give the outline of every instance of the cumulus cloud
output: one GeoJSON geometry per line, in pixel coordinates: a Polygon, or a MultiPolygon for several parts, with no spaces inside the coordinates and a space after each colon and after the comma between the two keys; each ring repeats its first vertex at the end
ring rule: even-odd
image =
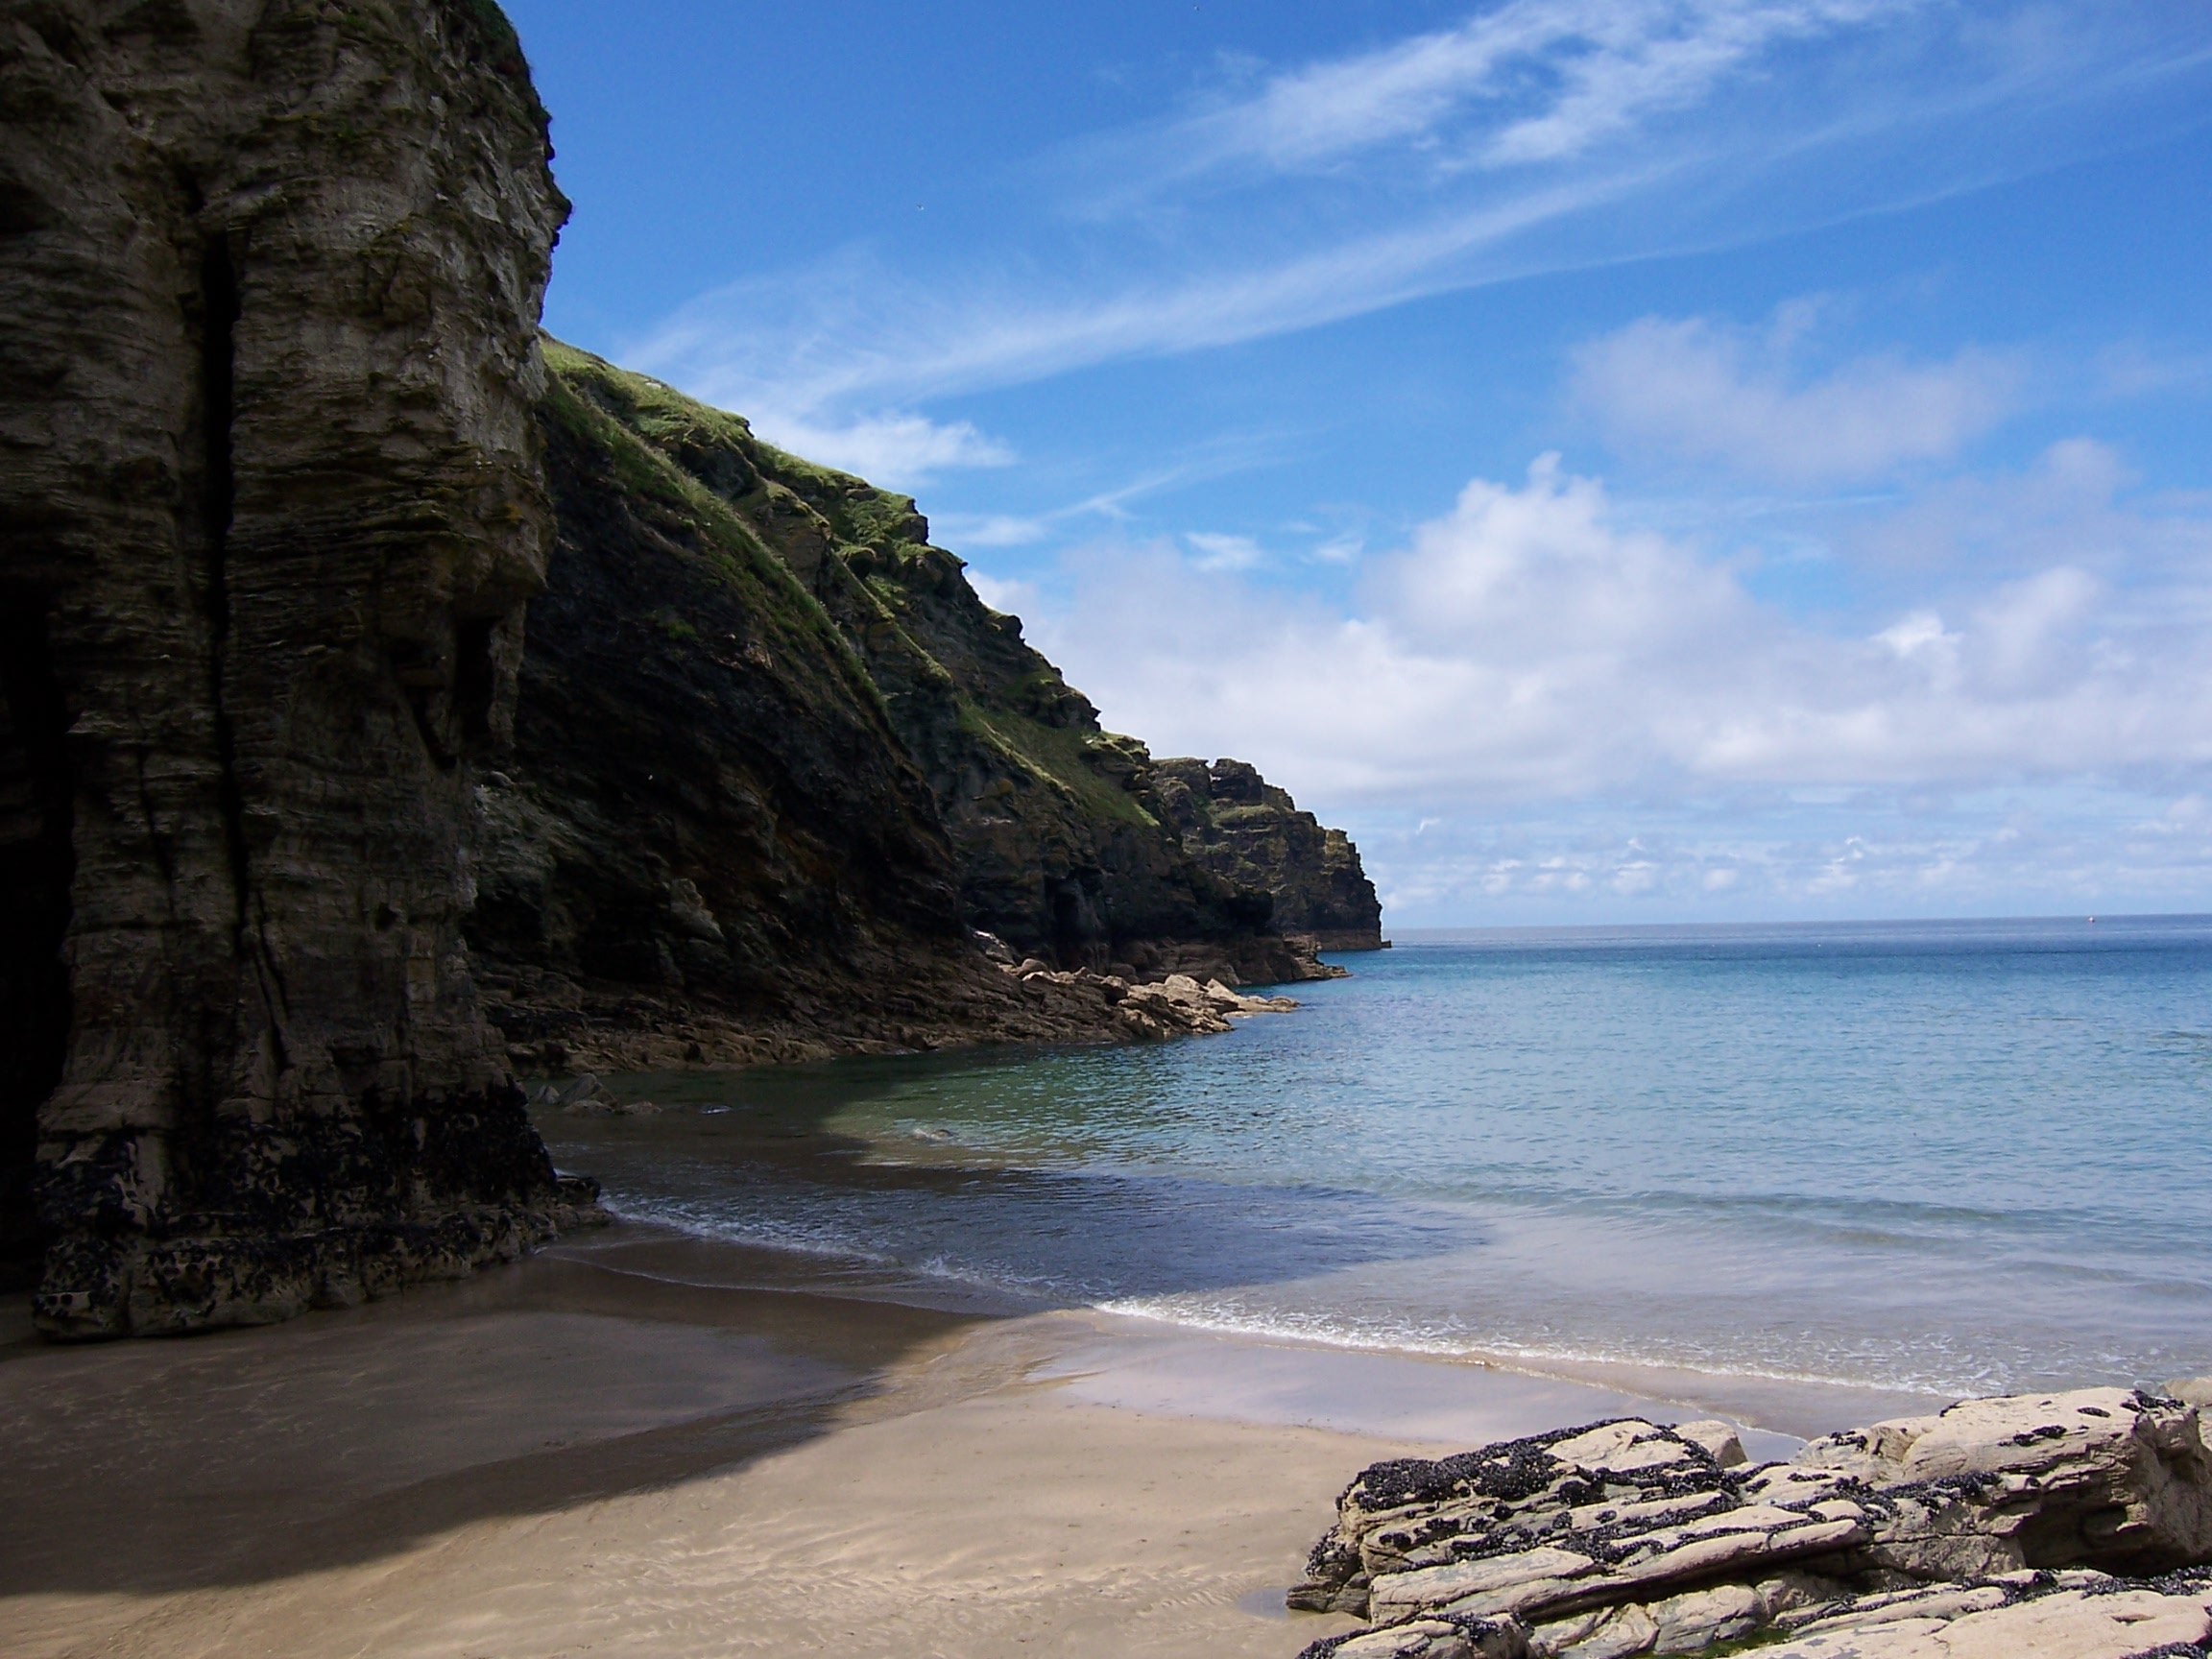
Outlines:
{"type": "Polygon", "coordinates": [[[1340,608],[1271,586],[1271,571],[1209,570],[1174,541],[1095,547],[1070,557],[1051,609],[1029,608],[1032,634],[1121,728],[1142,733],[1158,752],[1243,756],[1356,835],[1396,925],[1579,920],[1593,913],[1683,918],[2212,906],[2212,519],[2201,508],[2146,512],[2113,496],[2121,476],[2105,450],[2073,441],[2019,475],[1953,482],[1947,506],[1901,513],[1941,591],[1877,605],[1858,626],[1816,626],[1753,595],[1741,565],[1625,520],[1602,485],[1542,457],[1519,483],[1479,480],[1394,551],[1369,557],[1357,604],[1340,608]],[[2009,566],[1978,561],[1984,542],[2008,549],[2009,566]]]}
{"type": "Polygon", "coordinates": [[[1817,308],[1802,303],[1781,309],[1766,329],[1754,332],[1705,319],[1647,318],[1580,348],[1575,354],[1574,396],[1623,450],[1718,464],[1748,476],[1800,484],[1881,478],[1904,464],[1950,459],[2015,410],[2027,376],[2017,355],[1969,349],[1938,363],[1913,363],[1891,354],[1855,360],[1825,374],[1805,375],[1796,367],[1817,308]]]}
{"type": "Polygon", "coordinates": [[[2193,543],[2198,557],[2151,592],[2067,562],[1951,588],[1938,601],[1901,605],[1858,631],[1816,628],[1752,595],[1736,565],[1621,518],[1600,482],[1573,476],[1547,455],[1516,486],[1479,479],[1398,551],[1369,559],[1358,604],[1348,614],[1271,589],[1250,572],[1208,568],[1167,541],[1072,556],[1073,608],[1041,633],[1109,716],[1173,753],[1215,748],[1248,756],[1305,792],[1341,803],[1470,802],[1485,807],[1605,797],[1677,800],[1745,788],[1962,790],[2008,781],[2187,774],[2212,764],[2212,522],[2096,506],[2103,531],[2154,547],[2193,543]]]}

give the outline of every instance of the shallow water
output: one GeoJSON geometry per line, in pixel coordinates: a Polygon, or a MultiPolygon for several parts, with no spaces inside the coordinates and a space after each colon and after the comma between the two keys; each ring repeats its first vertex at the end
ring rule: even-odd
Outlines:
{"type": "Polygon", "coordinates": [[[1347,961],[1356,978],[1294,990],[1306,1006],[1214,1038],[1146,1048],[845,1062],[788,1070],[613,1080],[671,1109],[655,1118],[544,1120],[560,1162],[602,1176],[615,1210],[711,1237],[814,1253],[859,1284],[899,1282],[956,1300],[1095,1306],[1180,1325],[1418,1353],[1650,1365],[1949,1394],[2212,1372],[2212,918],[2086,921],[1500,932],[1416,939],[1347,961]]]}

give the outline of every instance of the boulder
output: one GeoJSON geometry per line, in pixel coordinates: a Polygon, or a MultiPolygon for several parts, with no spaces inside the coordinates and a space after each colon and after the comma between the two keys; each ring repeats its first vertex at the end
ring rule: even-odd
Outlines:
{"type": "Polygon", "coordinates": [[[1329,1640],[1309,1647],[1303,1659],[1533,1659],[1527,1630],[1516,1623],[1452,1619],[1424,1619],[1378,1631],[1329,1640]]]}
{"type": "Polygon", "coordinates": [[[2170,1397],[2107,1388],[1961,1401],[1935,1416],[1886,1422],[1811,1442],[1792,1461],[1800,1466],[1840,1472],[1889,1493],[1896,1512],[1877,1532],[1882,1563],[1917,1575],[1951,1575],[1962,1571],[2085,1565],[2125,1572],[2157,1572],[2212,1558],[2212,1471],[2196,1408],[2170,1397]]]}
{"type": "Polygon", "coordinates": [[[2196,1409],[2174,1398],[2108,1388],[1961,1402],[1939,1413],[1823,1436],[1789,1461],[1747,1466],[1731,1426],[1711,1421],[1670,1428],[1631,1417],[1501,1443],[1441,1460],[1400,1459],[1370,1466],[1339,1498],[1337,1525],[1315,1546],[1290,1606],[1363,1615],[1385,1632],[1459,1620],[1526,1627],[1531,1654],[1589,1659],[1694,1650],[1771,1631],[1791,1636],[1788,1652],[1825,1656],[1995,1653],[2008,1638],[2026,1653],[2135,1653],[2200,1633],[2112,1647],[2132,1621],[2162,1631],[2187,1628],[2200,1581],[2144,1584],[2109,1575],[2171,1573],[2212,1561],[2212,1472],[2196,1409]]]}

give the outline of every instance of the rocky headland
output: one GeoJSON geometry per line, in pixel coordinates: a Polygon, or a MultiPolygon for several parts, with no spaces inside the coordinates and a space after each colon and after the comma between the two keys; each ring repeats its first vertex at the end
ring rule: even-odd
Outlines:
{"type": "Polygon", "coordinates": [[[1287,792],[1267,782],[1252,765],[1234,759],[1169,758],[1154,762],[1154,793],[1188,854],[1225,880],[1272,894],[1272,923],[1284,934],[1310,942],[1320,950],[1357,951],[1382,949],[1381,902],[1352,842],[1342,830],[1322,826],[1312,814],[1299,809],[1287,792]]]}
{"type": "Polygon", "coordinates": [[[794,458],[757,439],[743,420],[550,340],[548,384],[538,410],[557,523],[544,591],[530,604],[513,748],[479,782],[478,902],[467,926],[489,1008],[520,1064],[544,1070],[729,1063],[976,1042],[1110,1041],[1160,1033],[1119,1008],[1115,988],[1184,975],[1234,985],[1326,977],[1313,941],[1277,924],[1278,898],[1325,879],[1292,854],[1266,870],[1218,871],[1193,849],[1170,814],[1177,784],[1136,740],[1103,732],[1092,706],[1022,638],[1020,619],[987,608],[909,498],[794,458]],[[1029,959],[1051,974],[1005,974],[1029,959]]]}
{"type": "Polygon", "coordinates": [[[1728,1424],[1614,1420],[1501,1443],[1441,1460],[1398,1459],[1367,1468],[1340,1497],[1336,1526],[1315,1546],[1292,1607],[1354,1613],[1375,1628],[1312,1644],[1303,1659],[1614,1659],[1650,1653],[1755,1651],[1772,1659],[2137,1659],[2203,1654],[2212,1639],[2212,1442],[2198,1405],[2212,1402],[2212,1379],[2148,1393],[2120,1387],[1962,1401],[1935,1415],[1885,1422],[1815,1439],[1789,1460],[1750,1465],[1728,1424]]]}
{"type": "Polygon", "coordinates": [[[589,1183],[558,1180],[527,1116],[517,1072],[789,1060],[979,1042],[1121,1042],[1213,1030],[1250,1009],[1232,987],[1320,976],[1310,893],[1361,881],[1347,843],[1225,864],[1174,815],[1177,784],[980,599],[909,500],[775,450],[732,417],[538,335],[551,247],[568,207],[552,180],[546,122],[513,31],[491,0],[26,0],[0,18],[0,1260],[38,1264],[37,1319],[49,1334],[81,1338],[268,1321],[506,1258],[596,1214],[589,1183]]]}

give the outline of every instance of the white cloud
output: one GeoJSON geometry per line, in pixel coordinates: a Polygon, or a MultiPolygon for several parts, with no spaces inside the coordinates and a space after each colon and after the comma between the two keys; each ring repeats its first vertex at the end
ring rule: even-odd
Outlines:
{"type": "Polygon", "coordinates": [[[970,565],[965,574],[970,584],[987,607],[1003,613],[1022,614],[1033,607],[1039,599],[1038,589],[1030,583],[1017,579],[998,579],[970,565]]]}
{"type": "Polygon", "coordinates": [[[1970,348],[1942,362],[1914,364],[1890,355],[1861,359],[1815,377],[1793,372],[1816,310],[1801,301],[1779,311],[1768,328],[1757,334],[1702,319],[1645,319],[1579,349],[1575,355],[1575,397],[1598,418],[1618,447],[1692,461],[1718,463],[1747,475],[1796,483],[1881,478],[1903,465],[1948,459],[2014,411],[2026,377],[2017,357],[1970,348]]]}
{"type": "Polygon", "coordinates": [[[1348,565],[1358,564],[1365,549],[1365,539],[1357,533],[1345,532],[1332,537],[1314,547],[1309,557],[1318,564],[1348,565]]]}
{"type": "MultiPolygon", "coordinates": [[[[836,409],[858,397],[916,398],[1020,384],[1107,362],[1232,345],[1334,322],[1475,279],[1455,263],[1623,195],[1651,180],[1667,163],[1642,158],[1619,170],[1518,193],[1502,202],[1423,213],[1412,222],[1314,247],[1310,237],[1294,252],[1262,264],[1193,257],[1104,293],[961,273],[938,291],[852,253],[786,277],[733,284],[689,301],[624,350],[623,357],[704,398],[736,408],[836,409]]],[[[1495,279],[1534,268],[1518,263],[1489,269],[1481,279],[1495,279]]]]}
{"type": "Polygon", "coordinates": [[[1585,920],[1595,910],[1647,919],[1771,919],[1778,915],[2008,914],[2202,908],[2212,898],[2212,824],[2183,801],[2119,790],[2091,791],[2049,786],[2008,788],[1960,801],[1937,819],[1911,816],[1894,798],[1862,797],[1841,807],[1811,810],[1770,803],[1733,802],[1726,813],[1609,802],[1589,808],[1493,815],[1440,845],[1433,835],[1419,843],[1388,814],[1350,822],[1367,866],[1383,888],[1388,927],[1585,920]]]}
{"type": "Polygon", "coordinates": [[[2127,399],[2182,390],[2195,392],[2212,382],[2212,354],[2170,346],[2153,349],[2139,341],[2126,341],[2100,351],[2095,367],[2098,395],[2114,399],[2127,399]]]}
{"type": "Polygon", "coordinates": [[[1574,157],[1658,114],[1696,102],[1778,44],[1852,28],[1879,18],[1925,9],[1923,0],[1512,0],[1456,26],[1346,58],[1304,65],[1267,78],[1257,91],[1183,118],[1090,147],[1089,162],[1122,173],[1107,201],[1121,204],[1221,173],[1321,171],[1379,148],[1414,146],[1448,164],[1499,167],[1574,157]]]}
{"type": "Polygon", "coordinates": [[[2132,546],[2194,545],[2197,559],[2157,583],[2114,586],[2074,563],[1955,588],[1941,605],[1905,603],[1861,634],[1813,628],[1749,593],[1737,569],[1683,542],[1622,523],[1600,484],[1568,475],[1548,455],[1518,487],[1479,480],[1398,552],[1368,560],[1360,605],[1349,615],[1269,589],[1249,572],[1205,568],[1166,542],[1073,557],[1070,616],[1038,618],[1031,630],[1113,720],[1166,752],[1239,753],[1306,797],[1435,807],[1456,799],[1495,809],[1609,796],[1669,801],[1746,789],[1955,792],[2009,781],[2182,776],[2212,768],[2212,523],[2091,503],[2101,533],[2132,546]]]}
{"type": "Polygon", "coordinates": [[[964,546],[1002,548],[1031,544],[1050,535],[1050,522],[1047,518],[1004,515],[946,514],[932,517],[932,532],[940,541],[964,546]]]}

